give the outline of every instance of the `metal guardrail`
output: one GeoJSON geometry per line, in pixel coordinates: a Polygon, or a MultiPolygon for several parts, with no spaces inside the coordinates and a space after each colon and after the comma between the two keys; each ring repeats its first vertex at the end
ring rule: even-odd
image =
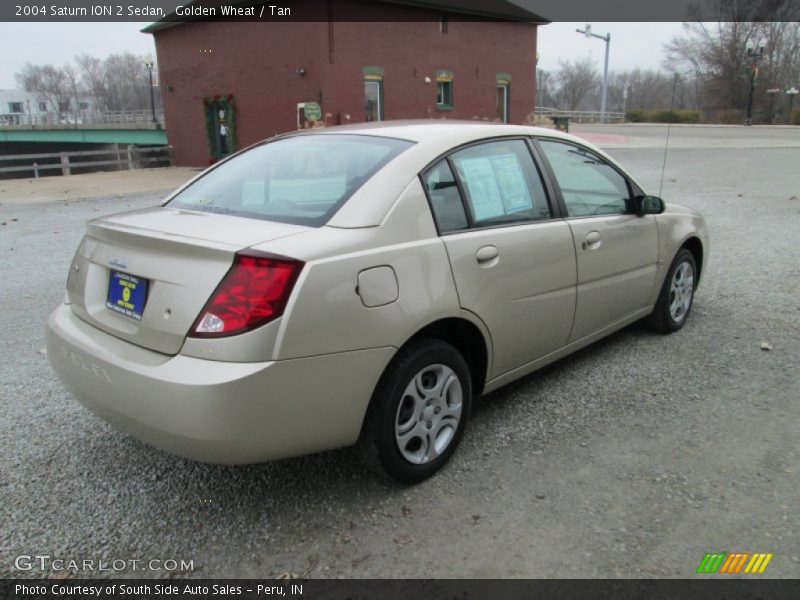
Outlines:
{"type": "Polygon", "coordinates": [[[98,167],[118,167],[110,170],[130,170],[151,166],[170,166],[172,146],[167,146],[148,148],[141,148],[131,145],[124,147],[116,144],[106,149],[34,154],[0,155],[0,165],[4,162],[25,161],[26,164],[7,166],[0,166],[0,174],[7,173],[26,173],[33,172],[35,179],[39,177],[41,171],[50,170],[61,170],[62,175],[71,175],[73,169],[94,169],[98,167]],[[91,160],[92,157],[103,157],[103,160],[91,160]]]}
{"type": "MultiPolygon", "coordinates": [[[[595,123],[602,122],[603,113],[600,111],[572,111],[564,110],[548,107],[535,107],[534,112],[535,116],[547,117],[551,118],[556,117],[568,117],[572,122],[585,123],[595,123]]],[[[625,113],[621,112],[606,112],[606,122],[623,122],[625,118],[625,113]]]]}
{"type": "MultiPolygon", "coordinates": [[[[12,113],[0,113],[0,127],[34,127],[43,126],[68,128],[89,125],[153,124],[153,112],[149,110],[139,110],[137,111],[115,111],[98,113],[88,112],[67,112],[59,114],[53,113],[40,114],[12,113]]],[[[165,123],[163,110],[155,113],[156,122],[163,128],[165,123]]]]}

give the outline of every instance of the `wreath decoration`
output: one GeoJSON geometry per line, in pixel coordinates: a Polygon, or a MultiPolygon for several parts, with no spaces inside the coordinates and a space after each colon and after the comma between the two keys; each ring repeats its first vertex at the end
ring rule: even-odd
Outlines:
{"type": "Polygon", "coordinates": [[[206,132],[210,158],[208,163],[210,164],[222,158],[219,154],[217,147],[217,134],[216,127],[218,122],[217,116],[221,110],[224,114],[224,121],[227,128],[226,143],[227,141],[227,154],[233,154],[237,149],[236,124],[236,113],[234,99],[232,94],[223,95],[207,96],[203,98],[206,132]]]}

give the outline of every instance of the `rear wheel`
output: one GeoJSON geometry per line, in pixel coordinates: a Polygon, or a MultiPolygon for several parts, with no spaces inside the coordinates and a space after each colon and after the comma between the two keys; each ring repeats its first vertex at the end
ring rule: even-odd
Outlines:
{"type": "Polygon", "coordinates": [[[378,473],[404,483],[416,483],[430,477],[447,462],[457,447],[467,422],[471,406],[472,390],[468,367],[462,355],[452,345],[440,340],[428,339],[414,342],[400,351],[381,377],[372,398],[358,445],[359,453],[367,466],[378,473]]]}
{"type": "Polygon", "coordinates": [[[664,333],[671,333],[683,327],[690,313],[693,303],[694,292],[696,277],[696,264],[693,254],[683,247],[677,254],[664,281],[654,310],[648,319],[648,325],[655,330],[664,333]]]}

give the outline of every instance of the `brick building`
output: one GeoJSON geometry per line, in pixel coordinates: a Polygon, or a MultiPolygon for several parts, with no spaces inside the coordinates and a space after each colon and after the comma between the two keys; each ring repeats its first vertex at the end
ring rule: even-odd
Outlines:
{"type": "Polygon", "coordinates": [[[484,0],[430,1],[423,8],[410,2],[374,0],[336,0],[333,20],[316,22],[246,22],[200,21],[177,23],[158,22],[144,29],[155,37],[167,132],[178,165],[205,165],[225,154],[273,135],[317,123],[331,125],[388,119],[421,118],[478,119],[522,123],[534,108],[537,25],[546,22],[540,17],[504,0],[488,2],[484,0]],[[360,22],[338,20],[346,8],[358,13],[360,22]]]}

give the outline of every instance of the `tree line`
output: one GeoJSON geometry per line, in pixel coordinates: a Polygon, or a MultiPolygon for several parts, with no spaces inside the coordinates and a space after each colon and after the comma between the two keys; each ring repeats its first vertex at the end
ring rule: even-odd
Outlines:
{"type": "MultiPolygon", "coordinates": [[[[146,65],[147,59],[143,56],[126,52],[111,55],[103,59],[87,55],[77,55],[73,61],[62,66],[25,64],[15,76],[18,86],[46,102],[50,111],[59,113],[76,111],[81,102],[87,101],[93,112],[149,110],[151,106],[149,73],[146,65]]],[[[159,87],[154,87],[156,106],[160,106],[159,87]]]]}
{"type": "MultiPolygon", "coordinates": [[[[744,122],[751,89],[753,123],[787,123],[790,100],[787,90],[800,87],[800,24],[796,21],[740,21],[742,17],[762,16],[742,11],[742,5],[755,9],[748,3],[719,2],[721,21],[684,23],[682,32],[664,45],[664,59],[660,69],[637,68],[609,73],[608,111],[626,113],[635,120],[643,114],[671,110],[693,116],[693,120],[736,123],[744,122]]],[[[537,75],[537,104],[567,110],[598,110],[603,78],[589,59],[575,61],[561,61],[556,71],[539,71],[537,75]]],[[[772,1],[771,18],[788,18],[789,1],[772,1]]],[[[795,109],[800,108],[800,98],[796,99],[795,109]]],[[[794,117],[800,125],[800,111],[794,117]]]]}

